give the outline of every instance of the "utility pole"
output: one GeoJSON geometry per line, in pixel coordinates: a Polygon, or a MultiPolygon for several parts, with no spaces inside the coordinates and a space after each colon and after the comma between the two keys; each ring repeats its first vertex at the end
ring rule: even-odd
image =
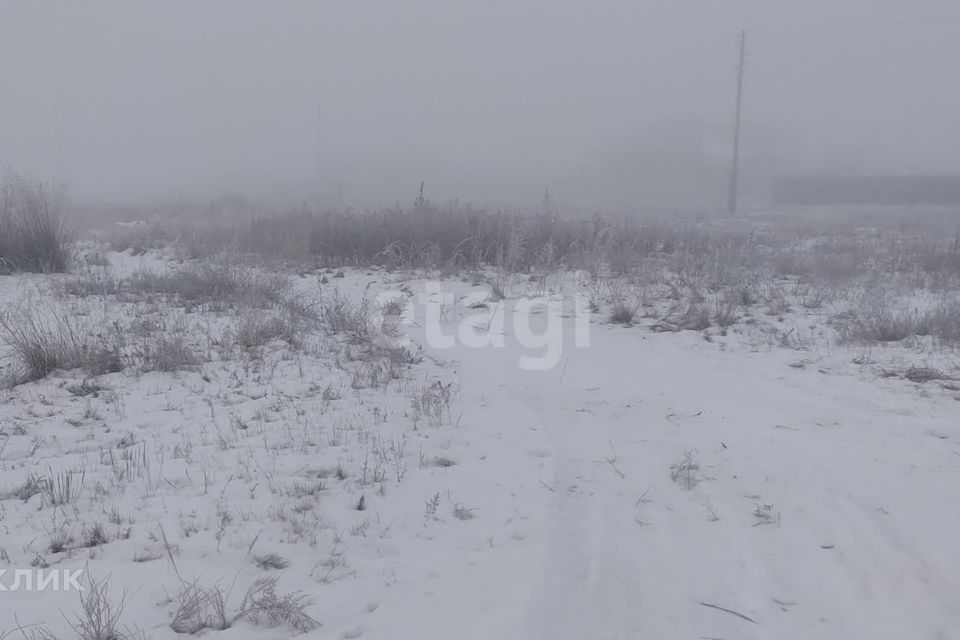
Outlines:
{"type": "Polygon", "coordinates": [[[330,177],[326,175],[328,167],[325,162],[326,153],[324,147],[324,127],[323,106],[317,103],[316,114],[316,193],[318,207],[327,206],[325,201],[329,196],[328,186],[330,177]]]}
{"type": "Polygon", "coordinates": [[[732,165],[729,189],[728,210],[730,216],[736,215],[737,210],[739,159],[741,123],[742,94],[744,69],[746,49],[746,31],[742,30],[740,34],[740,41],[739,60],[737,72],[737,84],[736,107],[732,165]]]}

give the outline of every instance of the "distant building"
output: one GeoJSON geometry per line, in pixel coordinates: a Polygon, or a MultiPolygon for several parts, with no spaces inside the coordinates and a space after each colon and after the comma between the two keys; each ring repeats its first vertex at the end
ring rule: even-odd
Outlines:
{"type": "Polygon", "coordinates": [[[919,205],[942,206],[960,206],[960,176],[917,175],[913,176],[812,176],[781,179],[776,182],[774,189],[774,203],[785,205],[881,205],[900,206],[919,205]]]}

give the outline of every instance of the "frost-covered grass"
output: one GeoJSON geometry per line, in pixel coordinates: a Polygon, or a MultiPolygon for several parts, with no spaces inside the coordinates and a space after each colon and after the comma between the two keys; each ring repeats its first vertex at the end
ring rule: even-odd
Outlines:
{"type": "Polygon", "coordinates": [[[0,569],[85,568],[84,594],[7,591],[1,595],[18,619],[0,619],[0,637],[230,637],[564,637],[736,637],[760,623],[770,634],[838,637],[946,633],[959,622],[949,597],[959,587],[948,541],[960,533],[960,518],[949,509],[960,438],[954,428],[958,387],[956,295],[946,236],[924,243],[885,220],[843,243],[829,239],[837,227],[794,220],[656,225],[627,253],[621,240],[599,240],[588,250],[547,252],[531,230],[526,236],[540,257],[516,259],[516,239],[451,274],[444,260],[413,270],[409,250],[394,246],[383,268],[339,269],[345,258],[280,265],[235,252],[184,259],[156,249],[138,256],[102,250],[71,275],[1,277],[0,361],[10,384],[0,392],[0,569]],[[589,313],[590,346],[574,346],[571,304],[556,319],[541,310],[524,319],[534,331],[555,321],[564,341],[559,361],[545,372],[520,368],[519,357],[541,354],[523,345],[510,318],[529,303],[571,302],[578,294],[589,313]],[[427,338],[428,310],[455,344],[441,349],[427,338]],[[488,347],[469,346],[459,336],[489,339],[488,347]]]}
{"type": "MultiPolygon", "coordinates": [[[[248,215],[239,223],[225,212],[209,212],[190,224],[157,218],[148,224],[123,226],[120,236],[135,228],[148,237],[133,244],[140,246],[166,246],[184,256],[216,256],[226,251],[258,261],[273,260],[303,268],[378,267],[390,270],[427,270],[446,276],[481,274],[490,285],[492,303],[509,296],[512,276],[520,274],[543,286],[553,275],[577,271],[590,276],[581,280],[592,307],[604,306],[612,323],[635,325],[640,318],[656,318],[663,330],[699,330],[731,327],[757,311],[776,318],[798,310],[811,316],[826,312],[843,340],[864,344],[923,338],[943,344],[957,344],[956,317],[960,287],[960,213],[946,210],[912,210],[812,209],[729,219],[685,215],[632,217],[598,214],[588,219],[545,211],[512,214],[486,212],[459,205],[441,206],[420,200],[414,206],[383,211],[305,212],[267,216],[248,215]]],[[[170,284],[154,283],[153,289],[170,289],[170,284]]],[[[331,321],[352,322],[341,313],[331,321]]]]}
{"type": "Polygon", "coordinates": [[[4,392],[0,426],[0,492],[10,533],[2,545],[2,557],[17,567],[85,566],[92,577],[79,608],[63,594],[18,594],[16,598],[52,597],[66,615],[24,618],[25,631],[52,637],[140,637],[161,627],[173,633],[255,626],[278,626],[301,633],[319,626],[304,585],[333,585],[355,572],[343,540],[390,534],[391,523],[382,520],[381,507],[417,473],[416,452],[442,450],[428,439],[449,424],[452,396],[446,372],[423,367],[411,352],[372,344],[356,324],[374,322],[365,304],[319,286],[320,277],[300,278],[277,272],[213,264],[175,265],[113,256],[107,268],[118,286],[105,289],[69,286],[75,279],[37,282],[41,303],[23,304],[2,317],[3,341],[13,348],[4,359],[14,386],[4,392]],[[142,589],[128,589],[134,583],[170,598],[153,613],[143,613],[142,589]],[[98,577],[108,574],[126,590],[121,596],[98,577]],[[280,551],[299,560],[291,565],[272,560],[280,551]],[[330,499],[343,504],[343,514],[328,512],[330,499]]]}
{"type": "Polygon", "coordinates": [[[68,227],[57,196],[41,185],[36,185],[19,178],[8,178],[0,184],[0,274],[16,271],[48,273],[63,272],[70,268],[73,249],[73,237],[68,227]]]}

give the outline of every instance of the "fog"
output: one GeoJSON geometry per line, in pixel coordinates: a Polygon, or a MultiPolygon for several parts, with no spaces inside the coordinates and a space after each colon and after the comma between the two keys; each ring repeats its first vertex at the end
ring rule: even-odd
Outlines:
{"type": "Polygon", "coordinates": [[[2,1],[0,13],[0,162],[24,176],[64,183],[73,198],[101,201],[179,197],[202,198],[228,193],[328,205],[389,203],[412,200],[422,179],[429,197],[508,206],[536,203],[548,187],[556,201],[599,207],[719,201],[731,144],[739,30],[749,33],[744,99],[743,174],[747,197],[762,200],[766,181],[773,175],[797,173],[960,173],[960,89],[955,68],[960,55],[960,4],[953,0],[661,1],[487,0],[239,1],[2,1]]]}

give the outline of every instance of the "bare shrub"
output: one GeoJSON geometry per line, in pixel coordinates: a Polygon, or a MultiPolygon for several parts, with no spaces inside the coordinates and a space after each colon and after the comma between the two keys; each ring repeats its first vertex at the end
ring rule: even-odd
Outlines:
{"type": "Polygon", "coordinates": [[[58,198],[52,197],[41,184],[33,185],[20,178],[9,178],[0,188],[0,271],[24,271],[46,273],[67,271],[70,267],[73,238],[67,229],[58,198]]]}
{"type": "Polygon", "coordinates": [[[12,311],[0,313],[0,335],[13,349],[22,368],[17,382],[26,382],[43,378],[56,369],[70,369],[81,368],[94,375],[118,371],[122,369],[121,357],[117,345],[108,343],[106,339],[83,324],[82,320],[61,308],[50,305],[24,305],[12,311]]]}
{"type": "Polygon", "coordinates": [[[74,620],[70,624],[74,632],[80,640],[125,640],[137,637],[136,633],[127,628],[120,628],[120,619],[126,603],[126,592],[124,591],[119,602],[113,601],[109,594],[109,583],[107,578],[97,581],[89,574],[87,583],[80,593],[81,612],[75,615],[74,620]]]}
{"type": "Polygon", "coordinates": [[[278,594],[276,590],[277,577],[265,577],[257,579],[244,596],[237,619],[245,618],[254,624],[274,627],[286,624],[299,632],[307,632],[319,627],[319,623],[304,611],[311,603],[307,596],[301,592],[278,594]]]}

